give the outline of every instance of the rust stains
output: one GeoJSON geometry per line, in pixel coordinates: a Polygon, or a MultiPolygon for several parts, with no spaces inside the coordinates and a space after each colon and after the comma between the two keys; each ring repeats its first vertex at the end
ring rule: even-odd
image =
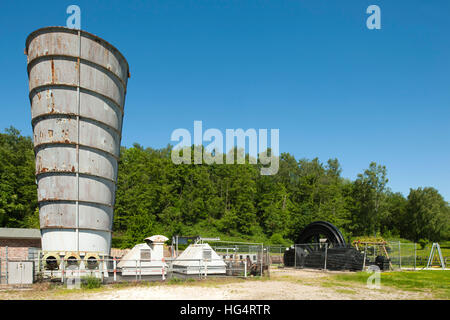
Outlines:
{"type": "Polygon", "coordinates": [[[51,105],[51,109],[50,113],[54,113],[55,111],[55,101],[54,96],[52,91],[50,89],[51,105]]]}
{"type": "Polygon", "coordinates": [[[73,165],[71,171],[74,172],[75,172],[75,167],[73,165]]]}
{"type": "Polygon", "coordinates": [[[53,130],[48,130],[48,134],[49,138],[52,138],[53,136],[53,130]]]}
{"type": "Polygon", "coordinates": [[[55,60],[51,59],[51,67],[52,79],[52,83],[55,83],[57,80],[55,70],[54,61],[55,60]]]}
{"type": "Polygon", "coordinates": [[[60,50],[61,46],[61,41],[60,37],[56,37],[56,44],[57,48],[59,48],[60,50]]]}

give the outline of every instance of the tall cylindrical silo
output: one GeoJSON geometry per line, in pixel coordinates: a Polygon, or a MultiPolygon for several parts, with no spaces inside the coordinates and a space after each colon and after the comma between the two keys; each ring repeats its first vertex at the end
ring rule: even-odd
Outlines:
{"type": "Polygon", "coordinates": [[[110,249],[118,163],[124,106],[129,69],[127,61],[117,49],[103,39],[84,31],[59,27],[47,27],[32,32],[26,40],[27,68],[29,79],[29,90],[36,161],[36,173],[43,251],[74,251],[97,252],[108,256],[110,249]]]}

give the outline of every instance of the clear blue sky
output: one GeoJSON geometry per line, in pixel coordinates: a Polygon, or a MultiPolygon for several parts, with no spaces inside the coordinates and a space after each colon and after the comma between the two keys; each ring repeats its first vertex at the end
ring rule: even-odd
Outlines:
{"type": "Polygon", "coordinates": [[[24,49],[26,36],[39,27],[66,24],[66,7],[71,4],[80,5],[82,13],[82,28],[107,40],[117,47],[129,61],[131,73],[126,100],[122,144],[129,147],[135,142],[155,148],[167,146],[173,129],[186,128],[193,132],[193,120],[203,120],[203,128],[217,128],[225,132],[225,128],[280,128],[280,152],[289,152],[299,158],[339,159],[343,168],[343,176],[353,179],[373,161],[387,166],[390,188],[408,195],[410,187],[434,186],[450,201],[450,36],[450,1],[310,0],[239,0],[141,1],[60,1],[2,1],[0,5],[1,65],[1,103],[0,130],[13,125],[27,135],[31,135],[30,110],[24,49]],[[372,3],[381,7],[382,30],[367,30],[365,10],[372,3]]]}

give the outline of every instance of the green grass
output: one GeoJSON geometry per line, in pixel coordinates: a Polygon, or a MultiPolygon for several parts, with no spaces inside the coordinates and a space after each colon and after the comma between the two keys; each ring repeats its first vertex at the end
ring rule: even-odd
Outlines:
{"type": "MultiPolygon", "coordinates": [[[[402,290],[408,291],[425,292],[432,293],[435,298],[442,299],[450,299],[450,271],[439,271],[423,270],[421,271],[411,271],[389,272],[381,273],[381,286],[387,286],[402,290]]],[[[342,274],[334,275],[333,279],[338,281],[359,283],[365,285],[370,274],[366,272],[358,272],[351,274],[342,274]]]]}
{"type": "Polygon", "coordinates": [[[81,282],[81,287],[84,289],[93,289],[100,288],[102,285],[102,280],[96,277],[92,276],[86,276],[81,278],[82,284],[81,282]]]}
{"type": "Polygon", "coordinates": [[[336,289],[334,290],[338,293],[347,294],[357,294],[357,292],[353,290],[347,289],[336,289]]]}

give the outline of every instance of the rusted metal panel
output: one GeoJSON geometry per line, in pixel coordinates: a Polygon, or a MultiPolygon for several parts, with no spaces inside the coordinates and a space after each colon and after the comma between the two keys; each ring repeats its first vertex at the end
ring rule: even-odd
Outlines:
{"type": "MultiPolygon", "coordinates": [[[[76,30],[59,27],[48,27],[36,31],[30,34],[26,42],[28,55],[28,62],[40,57],[56,55],[63,56],[78,57],[78,35],[76,30]]],[[[86,60],[91,61],[116,74],[126,85],[129,72],[127,63],[125,59],[118,50],[106,41],[82,30],[81,47],[81,54],[80,58],[86,60]]]]}
{"type": "Polygon", "coordinates": [[[67,117],[51,115],[53,116],[45,116],[39,119],[34,126],[34,145],[37,146],[44,144],[77,144],[79,136],[79,144],[83,146],[98,149],[106,152],[116,157],[119,157],[120,146],[117,142],[120,138],[119,134],[107,126],[85,119],[79,120],[80,131],[78,135],[78,125],[77,121],[73,116],[67,117]]]}
{"type": "Polygon", "coordinates": [[[80,74],[80,87],[85,89],[94,91],[105,96],[121,106],[123,106],[125,97],[125,89],[119,79],[112,74],[103,69],[98,66],[86,61],[81,61],[80,68],[80,73],[78,73],[78,63],[76,59],[68,57],[53,56],[49,57],[45,57],[33,60],[29,67],[29,87],[30,91],[43,86],[62,85],[77,87],[78,83],[78,74],[80,74]]]}
{"type": "MultiPolygon", "coordinates": [[[[32,107],[32,119],[47,115],[76,115],[78,110],[77,101],[77,92],[75,87],[42,87],[33,93],[31,99],[32,107]]],[[[96,95],[92,92],[88,93],[81,91],[80,96],[80,116],[89,119],[100,122],[108,126],[117,131],[121,131],[123,113],[119,107],[111,101],[99,95],[96,95]]]]}
{"type": "MultiPolygon", "coordinates": [[[[53,202],[42,202],[40,209],[40,223],[41,227],[49,228],[72,229],[76,229],[76,206],[75,202],[61,202],[57,203],[53,202]]],[[[90,203],[80,203],[79,226],[83,229],[89,229],[103,231],[110,231],[112,226],[113,208],[111,207],[90,203]]]]}
{"type": "Polygon", "coordinates": [[[103,177],[112,181],[116,181],[117,177],[117,160],[112,156],[99,150],[79,148],[79,163],[80,167],[78,171],[78,166],[76,155],[75,145],[63,145],[51,144],[49,145],[45,145],[36,150],[36,174],[41,174],[51,172],[66,172],[73,173],[79,171],[82,174],[103,177]]]}
{"type": "Polygon", "coordinates": [[[51,172],[66,172],[73,173],[78,172],[82,174],[103,177],[112,181],[116,181],[117,177],[117,160],[112,156],[99,150],[84,148],[80,148],[79,153],[79,163],[80,167],[78,171],[78,166],[76,155],[76,149],[75,145],[63,145],[52,144],[48,145],[44,145],[36,150],[36,174],[41,174],[51,172]]]}
{"type": "Polygon", "coordinates": [[[128,64],[120,52],[106,41],[87,32],[58,27],[48,27],[36,31],[30,34],[26,42],[32,122],[36,159],[36,174],[38,185],[38,200],[40,204],[40,220],[42,232],[42,245],[44,251],[88,251],[109,253],[118,164],[126,87],[129,74],[128,64]]]}
{"type": "Polygon", "coordinates": [[[38,186],[38,201],[42,201],[77,200],[102,204],[113,207],[114,203],[115,183],[105,179],[92,176],[87,176],[81,175],[79,178],[79,199],[78,197],[77,190],[74,186],[77,184],[75,175],[71,174],[48,173],[48,174],[37,176],[38,186]]]}

